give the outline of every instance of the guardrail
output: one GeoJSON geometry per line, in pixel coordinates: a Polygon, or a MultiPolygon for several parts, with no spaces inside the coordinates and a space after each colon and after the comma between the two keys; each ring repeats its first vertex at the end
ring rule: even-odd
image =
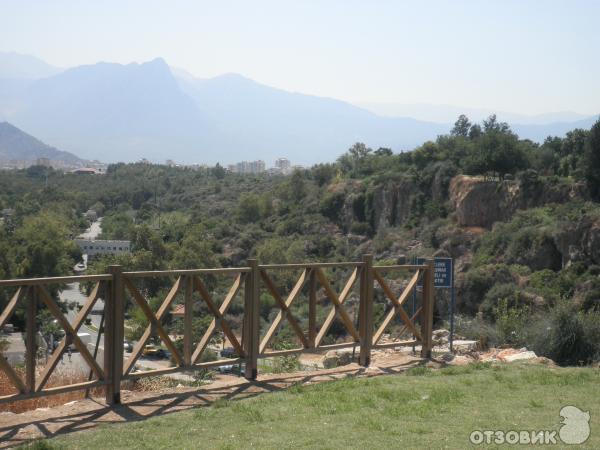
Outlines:
{"type": "Polygon", "coordinates": [[[210,269],[123,272],[121,266],[110,266],[108,274],[83,276],[6,280],[0,280],[0,288],[15,290],[0,316],[0,330],[8,321],[20,303],[25,303],[25,379],[1,356],[0,369],[6,374],[18,392],[0,398],[0,403],[101,386],[105,387],[107,404],[120,404],[120,388],[122,380],[243,363],[245,367],[244,375],[248,380],[257,378],[258,359],[354,347],[360,347],[359,364],[369,366],[372,349],[421,344],[421,356],[427,358],[431,356],[434,295],[433,259],[423,265],[399,265],[373,266],[373,255],[365,255],[360,262],[277,264],[259,265],[257,260],[251,259],[246,267],[210,269]],[[66,334],[40,372],[36,367],[37,331],[36,314],[41,305],[46,307],[66,334]],[[67,347],[72,343],[91,369],[89,381],[63,386],[45,387],[67,347]],[[67,319],[46,287],[75,282],[93,283],[90,295],[72,322],[67,319]],[[103,323],[98,331],[97,348],[100,335],[104,336],[103,365],[98,363],[77,333],[99,298],[104,299],[103,323]],[[136,364],[151,336],[157,336],[171,352],[174,367],[144,371],[136,369],[136,364]],[[148,324],[130,355],[124,359],[124,337],[126,305],[128,301],[137,306],[148,320],[148,324]],[[146,294],[137,286],[145,280],[165,277],[176,278],[155,313],[146,294]],[[234,349],[238,358],[199,362],[218,328],[234,349]],[[178,349],[163,324],[176,299],[183,299],[183,350],[178,349]],[[193,333],[194,307],[202,302],[213,317],[203,336],[195,343],[193,333]],[[270,344],[285,321],[290,325],[299,348],[273,349],[270,344]],[[415,339],[380,343],[383,333],[397,316],[404,323],[401,332],[410,332],[415,339]],[[272,297],[279,311],[261,334],[261,290],[272,297]],[[225,317],[232,303],[243,292],[243,321],[241,333],[236,334],[234,328],[225,317]],[[376,284],[380,286],[391,307],[379,325],[374,323],[373,310],[376,284]],[[206,278],[228,277],[231,281],[221,302],[216,301],[206,282],[206,278]],[[343,343],[327,344],[322,343],[337,317],[341,323],[349,340],[343,343]],[[409,280],[397,297],[385,277],[388,272],[409,272],[409,280]],[[420,306],[410,318],[404,306],[422,277],[423,286],[420,306]],[[274,275],[280,272],[300,271],[284,297],[274,275]],[[308,300],[307,326],[293,313],[292,307],[304,291],[308,300]],[[338,293],[326,271],[351,271],[338,293]],[[358,313],[353,320],[345,305],[356,286],[359,298],[358,313]],[[318,292],[322,303],[331,304],[322,324],[317,323],[318,292]]]}

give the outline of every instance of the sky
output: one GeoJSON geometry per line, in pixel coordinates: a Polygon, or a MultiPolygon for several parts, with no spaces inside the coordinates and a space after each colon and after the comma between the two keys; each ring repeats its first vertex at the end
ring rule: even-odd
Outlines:
{"type": "Polygon", "coordinates": [[[162,57],[172,66],[182,68],[202,79],[226,73],[238,73],[267,85],[291,91],[335,98],[353,102],[429,103],[493,109],[528,114],[562,111],[595,114],[600,111],[600,1],[590,0],[402,1],[327,1],[214,1],[152,0],[134,1],[0,0],[0,50],[31,54],[59,67],[68,67],[105,61],[122,63],[141,62],[162,57]]]}

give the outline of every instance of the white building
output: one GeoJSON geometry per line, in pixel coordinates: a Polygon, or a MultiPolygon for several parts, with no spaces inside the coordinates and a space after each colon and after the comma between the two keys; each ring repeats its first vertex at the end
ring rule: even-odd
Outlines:
{"type": "Polygon", "coordinates": [[[50,159],[42,157],[36,159],[36,165],[46,167],[52,167],[52,165],[50,159]]]}
{"type": "Polygon", "coordinates": [[[289,170],[291,166],[291,163],[289,159],[285,158],[278,158],[275,162],[275,167],[283,171],[289,170]]]}
{"type": "Polygon", "coordinates": [[[98,218],[97,212],[95,210],[91,209],[90,209],[85,213],[83,215],[84,217],[91,222],[93,222],[97,220],[98,218]]]}
{"type": "Polygon", "coordinates": [[[228,166],[229,171],[233,173],[244,174],[257,174],[265,172],[265,162],[262,160],[258,160],[256,161],[243,161],[238,163],[234,165],[233,164],[228,166]]]}
{"type": "Polygon", "coordinates": [[[83,254],[87,254],[89,258],[99,255],[114,255],[130,253],[131,249],[131,242],[128,240],[103,240],[81,239],[75,239],[75,243],[79,246],[83,254]]]}

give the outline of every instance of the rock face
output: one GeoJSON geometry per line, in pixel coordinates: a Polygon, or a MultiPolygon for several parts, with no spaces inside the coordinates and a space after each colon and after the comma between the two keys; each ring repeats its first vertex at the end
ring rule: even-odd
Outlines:
{"type": "Polygon", "coordinates": [[[352,231],[353,225],[364,224],[370,226],[374,232],[392,226],[398,226],[404,224],[414,211],[415,201],[421,194],[419,188],[413,180],[407,179],[391,180],[375,186],[367,192],[366,186],[357,181],[337,184],[335,187],[331,188],[331,192],[343,195],[343,203],[336,217],[339,224],[345,232],[352,231]]]}
{"type": "Polygon", "coordinates": [[[414,203],[415,197],[419,192],[418,188],[412,180],[402,180],[394,182],[390,182],[375,188],[372,194],[372,203],[374,228],[377,230],[391,226],[401,225],[407,221],[411,214],[414,203]]]}
{"type": "Polygon", "coordinates": [[[540,183],[535,175],[531,175],[520,180],[489,181],[482,178],[463,175],[458,175],[450,181],[450,198],[455,208],[458,223],[462,226],[491,228],[494,222],[508,220],[517,210],[537,207],[549,203],[564,203],[576,199],[586,199],[588,195],[584,185],[580,183],[540,183]]]}
{"type": "Polygon", "coordinates": [[[514,189],[502,189],[503,185],[492,181],[485,181],[478,177],[473,177],[460,175],[453,178],[450,185],[450,198],[456,209],[456,215],[459,224],[463,226],[486,227],[490,227],[494,222],[506,220],[513,213],[511,205],[514,201],[514,189]]]}
{"type": "Polygon", "coordinates": [[[582,220],[565,228],[554,236],[555,245],[562,255],[565,266],[575,262],[585,262],[589,263],[600,264],[600,219],[585,216],[582,220]]]}

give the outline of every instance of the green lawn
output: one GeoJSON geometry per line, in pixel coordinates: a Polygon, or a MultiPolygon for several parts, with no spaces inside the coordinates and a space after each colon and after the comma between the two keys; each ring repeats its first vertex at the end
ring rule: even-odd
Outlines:
{"type": "Polygon", "coordinates": [[[293,387],[287,390],[238,401],[218,401],[212,406],[153,418],[140,422],[102,426],[93,430],[65,435],[49,441],[36,443],[38,448],[128,448],[271,448],[275,449],[304,447],[315,448],[468,448],[471,430],[556,430],[560,428],[559,410],[566,405],[574,405],[590,413],[591,435],[583,448],[600,448],[600,370],[589,368],[566,368],[554,369],[541,366],[517,366],[476,364],[464,367],[451,367],[436,371],[418,367],[402,375],[348,379],[320,384],[293,387]]]}

